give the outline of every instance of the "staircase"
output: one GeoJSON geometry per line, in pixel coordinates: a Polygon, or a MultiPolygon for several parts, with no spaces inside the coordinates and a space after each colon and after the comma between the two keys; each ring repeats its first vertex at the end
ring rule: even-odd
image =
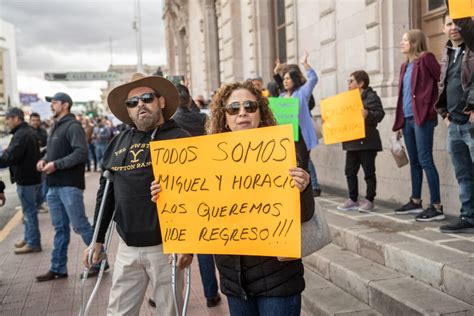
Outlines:
{"type": "Polygon", "coordinates": [[[317,199],[326,215],[334,242],[312,255],[304,258],[306,287],[303,293],[303,312],[308,315],[474,315],[474,234],[441,234],[437,228],[446,222],[422,223],[415,222],[413,215],[400,216],[394,214],[391,208],[377,205],[376,211],[369,214],[339,211],[335,208],[346,200],[341,197],[325,195],[317,199]]]}

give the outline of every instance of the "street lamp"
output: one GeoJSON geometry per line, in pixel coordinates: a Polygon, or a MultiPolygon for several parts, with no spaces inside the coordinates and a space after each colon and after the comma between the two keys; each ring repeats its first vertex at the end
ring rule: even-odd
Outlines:
{"type": "Polygon", "coordinates": [[[142,51],[142,46],[141,27],[140,6],[140,0],[135,0],[135,18],[133,22],[133,29],[135,30],[136,34],[137,57],[137,72],[143,73],[142,51]]]}

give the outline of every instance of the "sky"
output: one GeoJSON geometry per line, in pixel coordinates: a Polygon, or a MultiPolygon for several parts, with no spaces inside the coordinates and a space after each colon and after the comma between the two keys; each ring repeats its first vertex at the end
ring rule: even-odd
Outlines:
{"type": "MultiPolygon", "coordinates": [[[[93,71],[106,71],[110,64],[137,64],[136,38],[133,26],[135,6],[134,0],[103,0],[99,1],[85,0],[0,0],[0,18],[15,26],[17,58],[18,84],[18,92],[38,93],[40,97],[53,94],[58,91],[69,93],[73,99],[79,101],[100,100],[101,88],[107,86],[105,82],[88,82],[84,81],[70,82],[57,82],[44,80],[44,72],[93,71]]],[[[162,15],[162,0],[140,0],[141,13],[143,64],[158,65],[166,63],[166,56],[162,15]]]]}

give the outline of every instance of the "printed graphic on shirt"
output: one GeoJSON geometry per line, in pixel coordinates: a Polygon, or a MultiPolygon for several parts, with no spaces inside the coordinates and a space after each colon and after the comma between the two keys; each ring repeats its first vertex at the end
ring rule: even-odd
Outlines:
{"type": "Polygon", "coordinates": [[[128,149],[125,147],[120,149],[114,152],[113,166],[111,168],[112,171],[130,171],[135,169],[146,168],[151,167],[151,162],[149,152],[149,143],[138,143],[131,145],[128,149]],[[125,161],[124,159],[124,155],[126,155],[125,161]]]}

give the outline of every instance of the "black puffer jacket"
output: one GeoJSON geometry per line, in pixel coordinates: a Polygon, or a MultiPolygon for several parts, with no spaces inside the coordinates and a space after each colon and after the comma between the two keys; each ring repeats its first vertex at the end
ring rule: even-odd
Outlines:
{"type": "Polygon", "coordinates": [[[26,122],[22,122],[11,131],[13,136],[7,149],[5,149],[0,157],[0,167],[9,167],[10,170],[11,182],[21,185],[33,185],[41,183],[41,173],[36,170],[36,163],[38,162],[40,153],[38,140],[34,131],[26,122]]]}
{"type": "Polygon", "coordinates": [[[200,136],[205,134],[205,127],[206,115],[203,116],[199,113],[193,111],[188,108],[189,107],[179,106],[174,114],[172,118],[176,123],[180,127],[185,130],[193,136],[200,136]]]}
{"type": "MultiPolygon", "coordinates": [[[[470,51],[474,51],[474,21],[469,16],[468,18],[454,19],[454,22],[458,28],[459,31],[464,42],[470,51]]],[[[466,99],[468,100],[465,111],[474,111],[474,70],[471,69],[472,74],[470,84],[470,88],[465,92],[469,95],[466,99]]]]}
{"type": "MultiPolygon", "coordinates": [[[[249,296],[274,296],[278,297],[295,295],[301,293],[305,287],[305,282],[303,277],[304,269],[301,259],[282,262],[278,261],[276,257],[254,256],[245,256],[215,255],[215,260],[219,271],[221,290],[225,295],[237,296],[245,298],[249,296]]],[[[305,191],[300,194],[301,212],[301,221],[304,222],[310,220],[314,212],[314,200],[311,187],[309,184],[305,191]]]]}
{"type": "Polygon", "coordinates": [[[382,145],[380,136],[376,126],[380,123],[384,117],[385,113],[380,99],[376,92],[370,87],[369,87],[363,91],[361,96],[364,108],[364,109],[368,110],[368,115],[365,121],[365,130],[366,138],[355,140],[342,143],[343,149],[349,151],[371,150],[382,151],[382,145]]]}

